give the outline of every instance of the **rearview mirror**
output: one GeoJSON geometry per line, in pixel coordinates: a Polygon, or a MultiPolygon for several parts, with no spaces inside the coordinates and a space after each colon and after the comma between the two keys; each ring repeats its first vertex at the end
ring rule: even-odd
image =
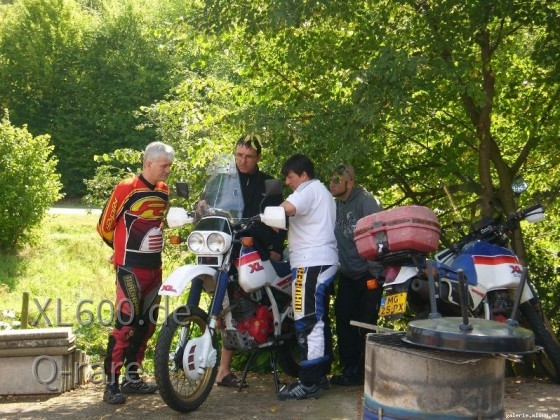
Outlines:
{"type": "Polygon", "coordinates": [[[280,180],[276,179],[266,179],[265,182],[265,196],[267,197],[275,195],[282,195],[282,185],[280,180]]]}
{"type": "Polygon", "coordinates": [[[517,177],[512,180],[512,189],[515,194],[520,194],[525,191],[528,187],[527,183],[524,179],[520,177],[517,177]]]}
{"type": "Polygon", "coordinates": [[[187,183],[183,181],[177,181],[175,187],[176,185],[176,191],[178,196],[183,198],[188,199],[189,195],[189,187],[187,183]]]}

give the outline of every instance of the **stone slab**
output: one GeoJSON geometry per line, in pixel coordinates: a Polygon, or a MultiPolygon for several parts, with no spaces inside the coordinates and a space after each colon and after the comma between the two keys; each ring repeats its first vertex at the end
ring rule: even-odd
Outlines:
{"type": "Polygon", "coordinates": [[[13,357],[36,356],[52,356],[65,355],[70,353],[75,350],[75,345],[69,346],[47,347],[24,348],[0,349],[0,359],[6,357],[13,357]]]}
{"type": "Polygon", "coordinates": [[[73,336],[72,337],[56,338],[47,338],[27,339],[4,341],[0,341],[0,350],[7,349],[25,349],[29,348],[50,347],[69,347],[75,343],[77,337],[73,336]]]}
{"type": "Polygon", "coordinates": [[[52,328],[26,329],[14,330],[6,330],[0,331],[0,342],[16,341],[23,340],[49,339],[58,338],[69,338],[74,336],[71,327],[54,327],[52,328]]]}

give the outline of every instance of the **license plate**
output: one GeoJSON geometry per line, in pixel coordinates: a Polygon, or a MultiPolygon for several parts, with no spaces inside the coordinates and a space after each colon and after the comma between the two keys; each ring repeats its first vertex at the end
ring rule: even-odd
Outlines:
{"type": "Polygon", "coordinates": [[[406,300],[407,292],[398,293],[384,296],[383,295],[379,312],[379,316],[385,317],[403,314],[406,308],[406,300]]]}

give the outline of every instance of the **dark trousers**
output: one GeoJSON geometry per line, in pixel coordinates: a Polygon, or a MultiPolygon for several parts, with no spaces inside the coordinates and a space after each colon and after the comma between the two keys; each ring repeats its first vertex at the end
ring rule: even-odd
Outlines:
{"type": "Polygon", "coordinates": [[[339,274],[335,302],[336,331],[338,340],[338,355],[343,368],[357,368],[362,372],[364,367],[365,343],[365,337],[369,330],[350,325],[351,320],[372,324],[376,324],[378,317],[379,306],[382,293],[382,287],[372,290],[368,290],[366,282],[374,276],[366,272],[358,281],[339,274]]]}
{"type": "Polygon", "coordinates": [[[124,364],[127,374],[136,374],[144,359],[147,343],[154,333],[157,321],[159,302],[158,292],[161,285],[162,275],[161,268],[155,269],[135,268],[118,266],[116,276],[117,295],[115,307],[116,323],[108,339],[107,351],[104,363],[105,373],[109,382],[116,382],[124,364]]]}

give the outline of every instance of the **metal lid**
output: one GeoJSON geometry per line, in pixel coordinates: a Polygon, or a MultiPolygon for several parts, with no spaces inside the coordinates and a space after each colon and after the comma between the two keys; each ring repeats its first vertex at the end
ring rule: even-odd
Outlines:
{"type": "Polygon", "coordinates": [[[482,319],[470,319],[466,329],[462,318],[456,317],[444,317],[432,319],[411,321],[408,325],[404,341],[408,343],[426,347],[465,352],[482,353],[527,353],[535,351],[535,342],[533,332],[524,328],[511,326],[500,322],[482,319]]]}

